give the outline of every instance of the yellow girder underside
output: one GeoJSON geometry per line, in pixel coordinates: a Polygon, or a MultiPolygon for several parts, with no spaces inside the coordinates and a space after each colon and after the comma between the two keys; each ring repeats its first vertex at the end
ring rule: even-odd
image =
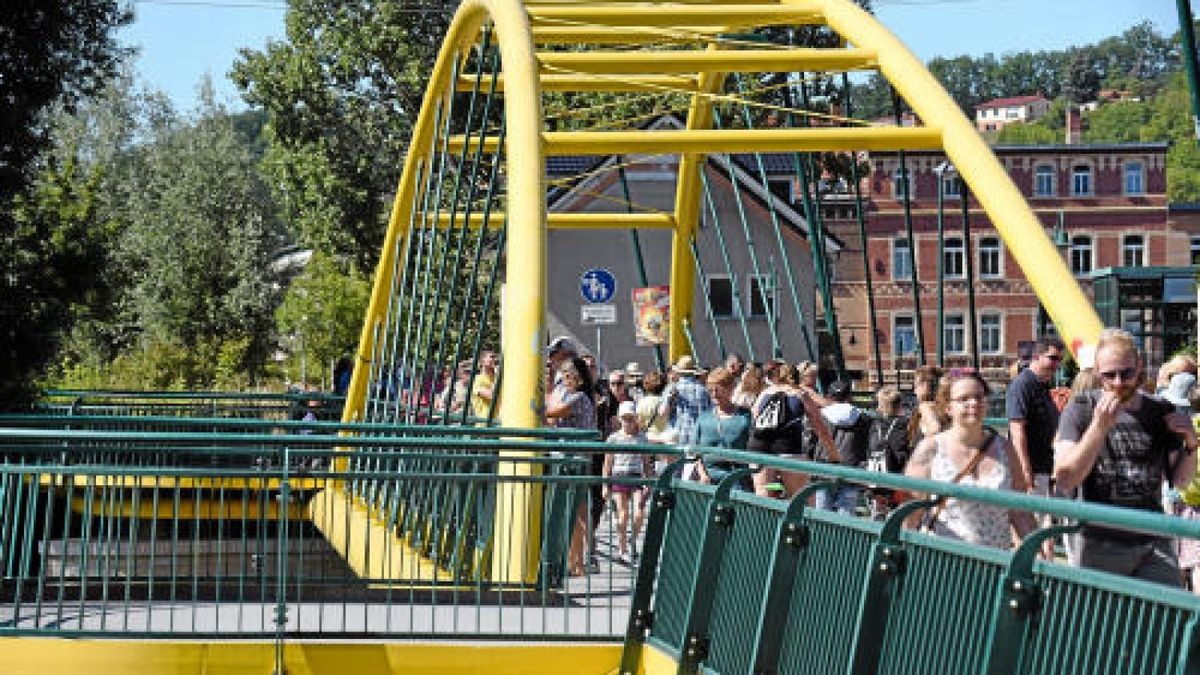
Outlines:
{"type": "MultiPolygon", "coordinates": [[[[389,311],[397,253],[410,227],[447,226],[452,219],[419,215],[421,180],[444,147],[450,154],[477,150],[478,135],[438,129],[439,109],[453,92],[488,91],[493,80],[463,78],[457,69],[467,51],[477,48],[487,22],[491,47],[500,51],[501,69],[494,84],[502,94],[506,129],[504,163],[505,207],[506,249],[501,351],[505,366],[498,420],[507,427],[540,426],[546,286],[546,233],[549,227],[672,227],[670,359],[690,351],[683,328],[690,318],[694,279],[690,245],[699,219],[703,160],[710,153],[943,150],[989,216],[1073,352],[1093,343],[1102,325],[1037,218],[971,122],[915,56],[868,14],[849,0],[789,0],[762,2],[685,0],[667,3],[618,0],[594,3],[503,0],[463,0],[455,16],[429,82],[400,181],[369,308],[365,319],[344,419],[350,422],[363,413],[374,340],[389,311]],[[877,69],[927,126],[913,128],[873,127],[827,115],[833,125],[808,128],[715,129],[713,107],[745,100],[725,92],[729,75],[786,72],[846,71],[877,69]],[[586,220],[546,216],[545,157],[559,155],[640,155],[679,154],[675,204],[668,214],[586,220]],[[542,107],[542,93],[554,91],[604,92],[648,97],[672,92],[690,98],[682,129],[560,130],[547,124],[542,107]],[[746,35],[759,27],[826,25],[848,46],[819,50],[766,45],[746,35]]],[[[523,582],[537,555],[539,496],[532,492],[502,496],[496,517],[497,549],[511,565],[493,570],[494,578],[523,582]]],[[[498,152],[494,129],[482,142],[483,152],[498,152]]],[[[468,227],[483,222],[472,213],[468,227]]]]}

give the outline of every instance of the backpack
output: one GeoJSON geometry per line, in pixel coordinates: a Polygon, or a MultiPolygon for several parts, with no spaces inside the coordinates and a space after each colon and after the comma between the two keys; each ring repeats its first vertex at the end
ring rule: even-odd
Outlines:
{"type": "Polygon", "coordinates": [[[871,418],[865,414],[859,414],[854,422],[849,425],[833,425],[831,430],[841,461],[842,465],[864,467],[868,459],[870,440],[871,418]]]}
{"type": "Polygon", "coordinates": [[[770,443],[787,437],[794,429],[802,416],[797,400],[783,391],[777,391],[768,397],[753,420],[751,435],[753,439],[761,443],[770,443]]]}
{"type": "Polygon", "coordinates": [[[902,472],[908,456],[907,438],[908,418],[904,416],[876,417],[871,421],[869,449],[867,468],[871,470],[894,473],[902,472]]]}

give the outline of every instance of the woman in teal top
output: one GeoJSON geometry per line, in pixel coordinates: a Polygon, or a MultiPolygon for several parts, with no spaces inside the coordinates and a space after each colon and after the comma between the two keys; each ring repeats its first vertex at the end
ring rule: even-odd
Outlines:
{"type": "MultiPolygon", "coordinates": [[[[697,445],[701,447],[714,447],[744,450],[748,442],[751,425],[750,409],[734,405],[733,396],[736,386],[736,377],[724,367],[719,367],[710,372],[706,380],[706,385],[714,404],[712,409],[702,414],[697,423],[697,445]]],[[[706,483],[718,483],[726,474],[742,466],[723,459],[715,459],[695,462],[697,480],[706,483]]]]}

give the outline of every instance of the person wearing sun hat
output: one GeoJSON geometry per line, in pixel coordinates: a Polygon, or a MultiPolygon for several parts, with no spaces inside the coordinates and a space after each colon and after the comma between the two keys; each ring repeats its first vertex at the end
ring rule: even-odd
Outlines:
{"type": "Polygon", "coordinates": [[[711,410],[713,404],[707,388],[697,378],[700,371],[691,355],[683,355],[671,366],[671,371],[678,376],[678,380],[670,384],[664,392],[659,413],[665,418],[673,431],[677,444],[690,445],[696,442],[696,423],[701,415],[711,410]]]}

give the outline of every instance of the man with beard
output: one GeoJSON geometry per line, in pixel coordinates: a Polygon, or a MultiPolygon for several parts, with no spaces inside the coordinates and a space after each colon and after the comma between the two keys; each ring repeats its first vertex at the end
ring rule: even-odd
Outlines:
{"type": "MultiPolygon", "coordinates": [[[[1054,479],[1065,492],[1079,487],[1082,500],[1161,513],[1160,493],[1164,479],[1183,489],[1195,473],[1197,437],[1188,417],[1177,413],[1169,402],[1140,393],[1143,364],[1131,334],[1118,329],[1106,329],[1100,333],[1095,360],[1095,371],[1099,376],[1101,388],[1075,396],[1063,412],[1055,445],[1054,479]]],[[[1078,561],[1081,566],[1179,587],[1181,582],[1177,556],[1170,538],[1085,524],[1079,539],[1078,561]]]]}

